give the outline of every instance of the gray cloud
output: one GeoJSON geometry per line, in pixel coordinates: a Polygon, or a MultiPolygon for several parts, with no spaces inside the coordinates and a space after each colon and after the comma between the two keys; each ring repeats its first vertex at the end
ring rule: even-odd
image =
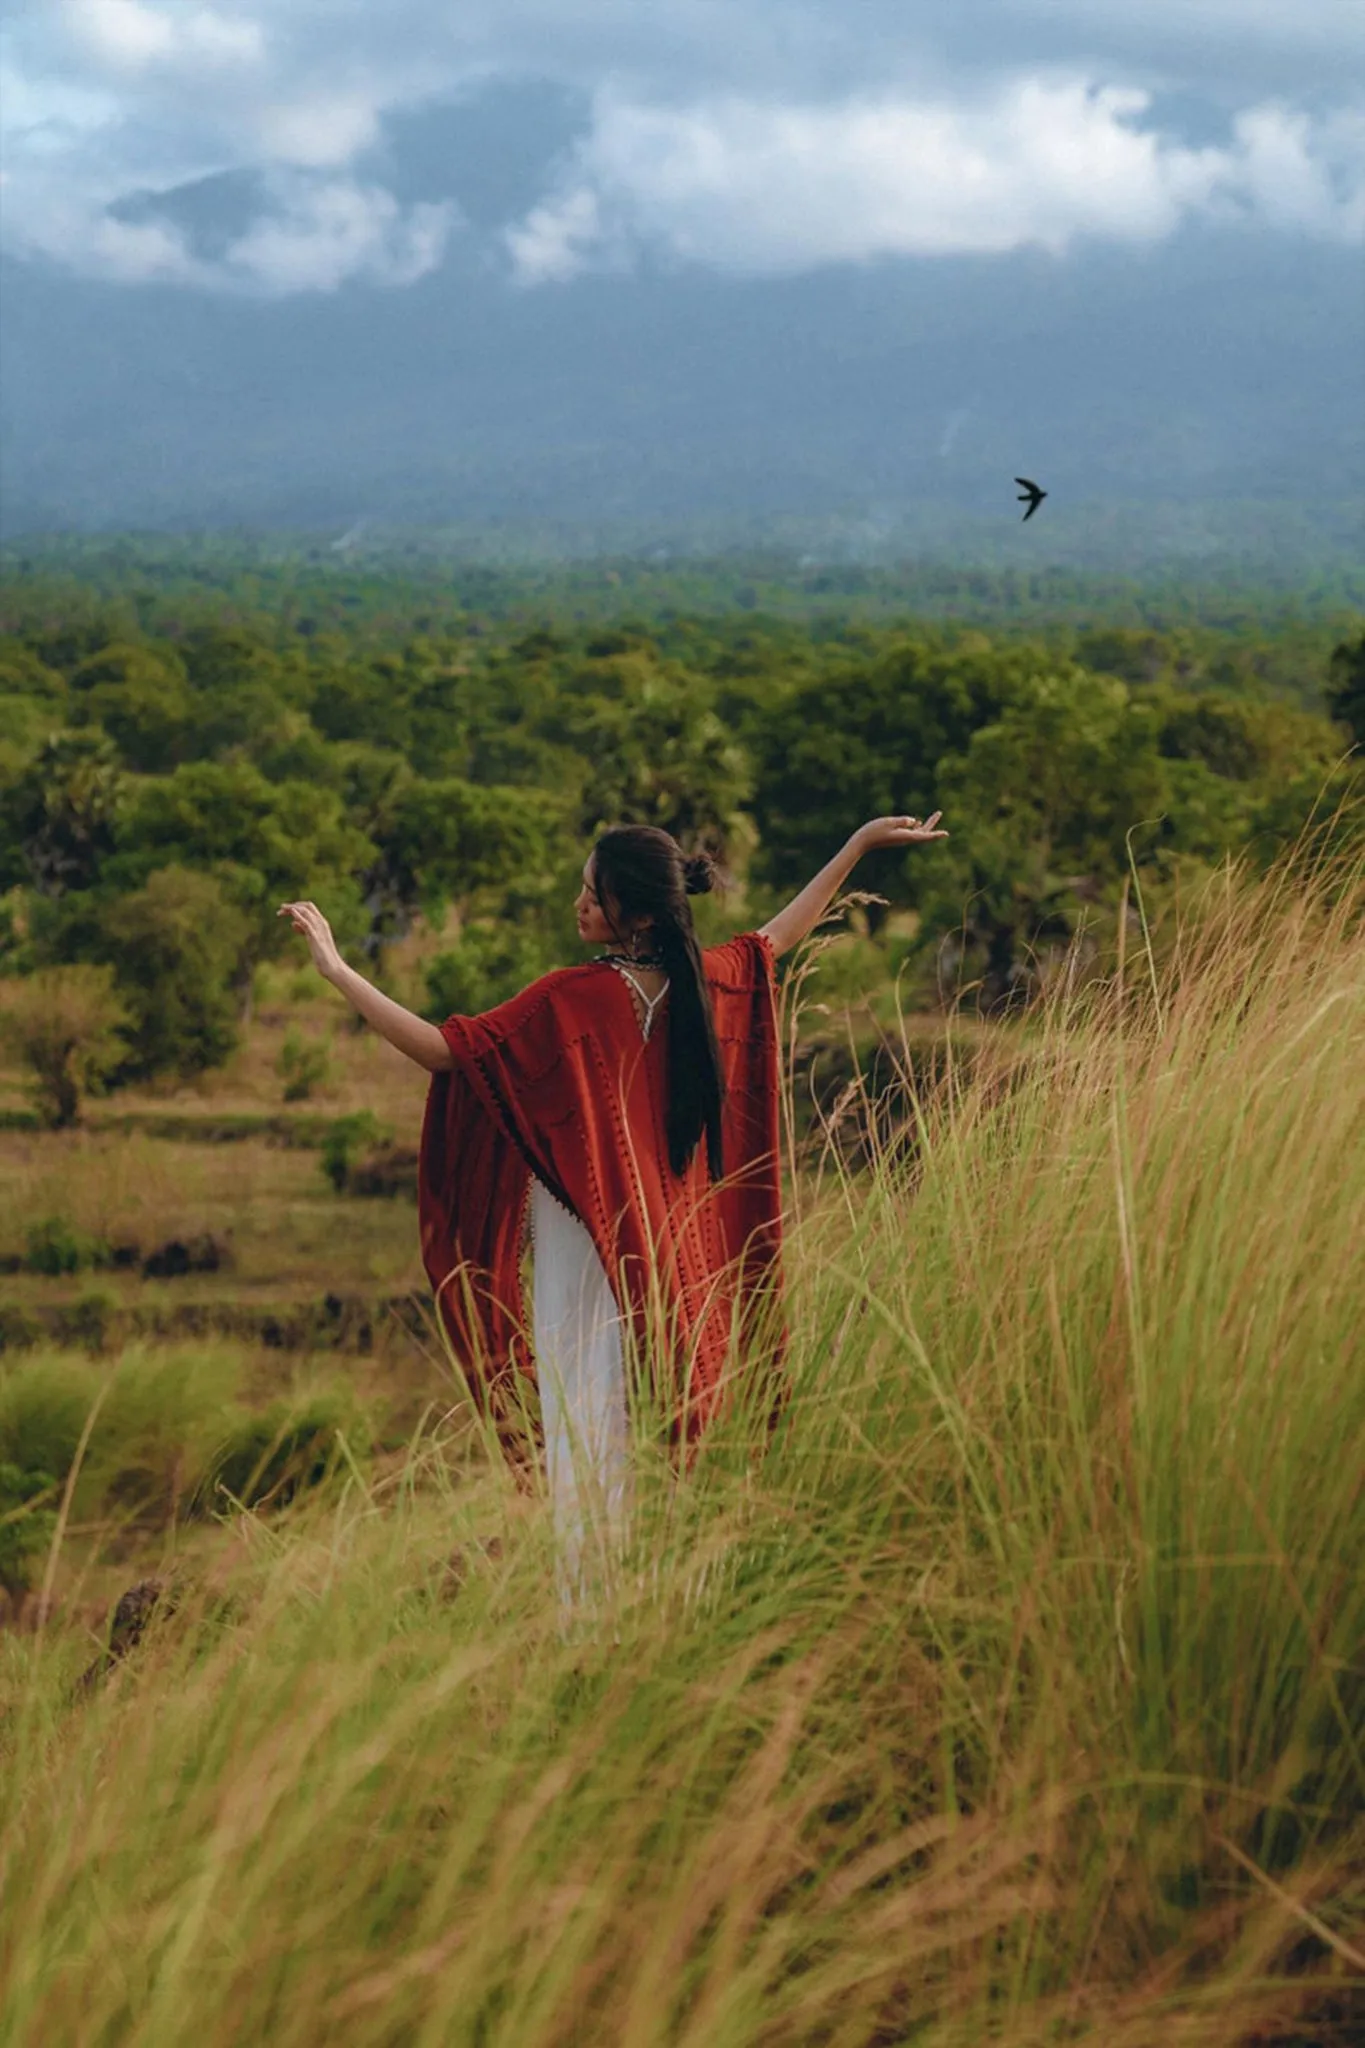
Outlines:
{"type": "Polygon", "coordinates": [[[768,7],[749,0],[499,0],[213,0],[18,0],[4,42],[4,238],[9,249],[90,276],[276,294],[331,290],[349,278],[400,286],[439,266],[459,224],[458,191],[405,204],[374,166],[397,117],[468,100],[501,76],[538,76],[593,94],[596,115],[572,162],[510,231],[517,274],[529,282],[631,261],[641,249],[758,273],[884,254],[1069,246],[1078,236],[1154,237],[1192,216],[1233,218],[1295,232],[1347,237],[1359,231],[1361,127],[1347,108],[1310,89],[1361,43],[1356,0],[1147,0],[1139,20],[1101,0],[964,0],[953,10],[901,0],[814,0],[768,7]],[[261,210],[226,247],[206,257],[167,209],[126,214],[128,197],[246,171],[260,173],[261,210]],[[1215,145],[1157,117],[1162,92],[1208,99],[1226,131],[1215,145]]]}

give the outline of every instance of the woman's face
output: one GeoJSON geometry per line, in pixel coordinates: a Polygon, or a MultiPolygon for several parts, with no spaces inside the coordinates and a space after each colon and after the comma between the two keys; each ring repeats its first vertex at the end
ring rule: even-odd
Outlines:
{"type": "Polygon", "coordinates": [[[615,944],[617,940],[598,900],[592,878],[593,863],[591,855],[583,869],[583,884],[575,903],[578,931],[585,942],[591,944],[615,944]]]}
{"type": "Polygon", "coordinates": [[[594,861],[590,856],[583,869],[583,883],[575,903],[575,909],[579,934],[586,943],[616,946],[630,943],[633,931],[646,928],[649,920],[637,921],[633,925],[624,921],[619,929],[614,930],[596,893],[593,876],[594,861]]]}

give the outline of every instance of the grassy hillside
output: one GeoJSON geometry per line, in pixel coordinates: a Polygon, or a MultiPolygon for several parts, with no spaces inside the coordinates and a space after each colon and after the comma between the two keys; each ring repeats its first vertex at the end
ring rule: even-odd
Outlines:
{"type": "MultiPolygon", "coordinates": [[[[765,1455],[737,1411],[684,1486],[655,1457],[643,1418],[633,1530],[570,1627],[556,1615],[547,1513],[485,1460],[456,1405],[377,1459],[343,1438],[330,1478],[283,1510],[226,1511],[220,1525],[169,1517],[137,1555],[179,1581],[178,1603],[101,1686],[72,1695],[91,1648],[74,1585],[37,1630],[0,1635],[0,2029],[6,2042],[443,2044],[869,2048],[870,2043],[1343,2043],[1360,2038],[1365,1907],[1365,1273],[1365,877],[1276,874],[1254,886],[1216,880],[1184,903],[1178,929],[1078,995],[1060,977],[1043,1011],[947,1077],[867,1170],[850,1174],[834,1144],[794,1179],[788,1261],[794,1399],[765,1455]]],[[[75,1468],[62,1487],[44,1570],[55,1587],[80,1546],[75,1468]]],[[[129,1360],[89,1367],[113,1404],[129,1360]]],[[[13,1368],[0,1378],[0,1434],[12,1409],[13,1368]]]]}

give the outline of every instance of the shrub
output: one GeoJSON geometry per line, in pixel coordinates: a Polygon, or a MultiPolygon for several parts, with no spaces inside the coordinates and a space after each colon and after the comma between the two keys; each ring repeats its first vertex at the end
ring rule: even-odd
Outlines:
{"type": "Polygon", "coordinates": [[[0,1303],[0,1353],[29,1349],[42,1341],[44,1327],[36,1318],[12,1303],[0,1303]]]}
{"type": "MultiPolygon", "coordinates": [[[[246,1411],[238,1400],[244,1353],[230,1344],[184,1346],[135,1346],[104,1367],[48,1349],[0,1375],[0,1473],[39,1474],[44,1485],[64,1485],[92,1408],[99,1402],[74,1495],[80,1514],[116,1509],[135,1520],[153,1522],[209,1512],[225,1502],[219,1488],[248,1505],[280,1505],[324,1480],[339,1462],[339,1434],[362,1455],[370,1449],[370,1430],[352,1390],[340,1385],[282,1397],[261,1412],[246,1411]]],[[[0,1480],[0,1546],[6,1541],[4,1486],[13,1493],[20,1481],[0,1480]]]]}
{"type": "Polygon", "coordinates": [[[79,1120],[82,1094],[99,1087],[127,1057],[127,1044],[123,1034],[129,1022],[129,1009],[115,989],[113,971],[109,966],[78,965],[46,969],[4,984],[0,997],[0,1027],[22,1063],[30,1070],[32,1092],[43,1121],[51,1128],[67,1128],[79,1120]]]}
{"type": "Polygon", "coordinates": [[[241,1377],[241,1355],[226,1345],[199,1345],[189,1348],[131,1348],[119,1358],[90,1453],[90,1484],[103,1498],[146,1520],[172,1520],[193,1498],[222,1441],[240,1425],[236,1396],[241,1377]]]}
{"type": "Polygon", "coordinates": [[[194,1500],[199,1509],[210,1509],[227,1494],[245,1506],[285,1505],[300,1491],[319,1486],[343,1460],[339,1439],[343,1433],[353,1449],[368,1450],[368,1430],[352,1397],[339,1390],[315,1393],[300,1400],[280,1400],[263,1412],[244,1418],[212,1458],[194,1500]]]}
{"type": "Polygon", "coordinates": [[[110,1348],[119,1320],[119,1302],[109,1291],[94,1289],[80,1296],[65,1312],[61,1320],[62,1337],[66,1342],[83,1347],[92,1352],[102,1352],[110,1348]]]}
{"type": "Polygon", "coordinates": [[[419,1153],[414,1146],[389,1143],[378,1145],[367,1151],[350,1169],[346,1192],[363,1197],[391,1197],[406,1195],[416,1200],[418,1188],[419,1153]]]}
{"type": "Polygon", "coordinates": [[[48,1276],[57,1276],[79,1272],[108,1262],[108,1250],[103,1242],[78,1231],[62,1216],[49,1216],[32,1225],[27,1232],[24,1264],[28,1271],[48,1276]]]}
{"type": "Polygon", "coordinates": [[[329,1124],[323,1141],[321,1169],[338,1194],[349,1188],[355,1163],[362,1154],[393,1135],[372,1112],[365,1110],[340,1117],[329,1124]]]}
{"type": "Polygon", "coordinates": [[[8,974],[18,974],[28,963],[28,929],[21,888],[15,886],[0,897],[0,970],[8,974]]]}
{"type": "Polygon", "coordinates": [[[88,1361],[48,1353],[26,1359],[22,1364],[0,1376],[0,1463],[24,1470],[49,1472],[62,1481],[71,1467],[88,1413],[98,1396],[102,1375],[88,1361]]]}
{"type": "Polygon", "coordinates": [[[289,1026],[276,1063],[276,1071],[284,1082],[283,1099],[288,1102],[308,1100],[316,1088],[325,1086],[330,1078],[331,1068],[329,1047],[324,1043],[306,1039],[295,1026],[289,1026]]]}
{"type": "Polygon", "coordinates": [[[230,1268],[235,1261],[229,1237],[208,1232],[170,1239],[150,1253],[142,1263],[142,1271],[145,1278],[178,1278],[192,1273],[215,1272],[230,1268]]]}
{"type": "Polygon", "coordinates": [[[56,1521],[55,1511],[42,1503],[56,1491],[56,1482],[48,1472],[22,1468],[9,1463],[0,1463],[0,1587],[16,1605],[21,1605],[32,1584],[31,1571],[36,1558],[44,1553],[51,1541],[56,1521]]]}

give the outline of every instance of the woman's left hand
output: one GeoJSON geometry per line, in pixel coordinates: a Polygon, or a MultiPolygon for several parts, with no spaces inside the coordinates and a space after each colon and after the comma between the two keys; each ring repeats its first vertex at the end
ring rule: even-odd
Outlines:
{"type": "Polygon", "coordinates": [[[867,821],[853,836],[860,854],[877,848],[912,845],[948,837],[946,830],[936,829],[941,812],[937,811],[924,820],[914,816],[888,816],[867,821]]]}
{"type": "Polygon", "coordinates": [[[315,965],[324,978],[332,980],[343,964],[328,921],[315,904],[310,901],[281,904],[277,915],[291,917],[294,930],[305,936],[315,965]]]}

